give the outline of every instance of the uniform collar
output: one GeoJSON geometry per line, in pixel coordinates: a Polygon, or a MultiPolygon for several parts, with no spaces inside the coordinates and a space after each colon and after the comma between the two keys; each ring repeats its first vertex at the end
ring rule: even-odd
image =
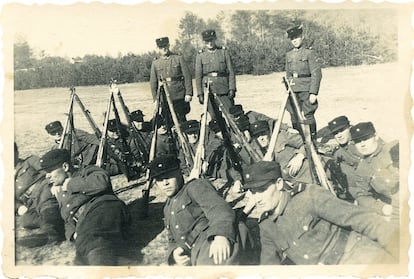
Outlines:
{"type": "Polygon", "coordinates": [[[383,148],[383,147],[385,144],[385,143],[380,137],[378,140],[378,145],[376,151],[372,154],[366,157],[365,158],[369,160],[373,160],[371,159],[375,157],[382,152],[383,148]]]}

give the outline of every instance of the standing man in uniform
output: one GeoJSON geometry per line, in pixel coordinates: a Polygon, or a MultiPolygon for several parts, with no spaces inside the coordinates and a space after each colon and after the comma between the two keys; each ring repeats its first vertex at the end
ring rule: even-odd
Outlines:
{"type": "Polygon", "coordinates": [[[398,157],[398,143],[394,141],[387,143],[378,136],[377,136],[375,128],[372,122],[361,122],[351,127],[351,135],[357,150],[363,157],[356,170],[356,179],[355,184],[348,186],[351,194],[358,204],[360,206],[368,208],[382,215],[394,218],[398,220],[399,216],[399,169],[398,162],[395,162],[398,157]],[[397,154],[393,153],[397,150],[397,154]]]}
{"type": "Polygon", "coordinates": [[[150,83],[153,99],[155,100],[159,86],[160,81],[164,81],[167,83],[173,104],[174,109],[177,115],[177,117],[180,123],[186,121],[186,116],[190,111],[190,103],[192,99],[193,91],[191,74],[182,56],[174,53],[170,51],[169,37],[163,37],[156,39],[156,44],[160,51],[161,56],[153,61],[151,66],[150,83]]]}
{"type": "MultiPolygon", "coordinates": [[[[286,67],[285,65],[287,79],[298,100],[300,108],[303,112],[309,126],[311,132],[312,140],[316,141],[316,136],[317,128],[314,114],[318,106],[317,97],[322,77],[321,66],[317,60],[316,54],[312,49],[303,47],[304,36],[302,34],[302,26],[296,26],[287,30],[287,34],[294,48],[286,54],[286,67]]],[[[299,120],[296,114],[292,103],[288,101],[287,110],[290,112],[293,128],[301,132],[303,137],[303,132],[300,126],[299,120]]]]}
{"type": "MultiPolygon", "coordinates": [[[[195,74],[197,93],[200,104],[204,104],[204,98],[203,89],[209,81],[210,83],[210,89],[212,93],[217,95],[220,98],[227,110],[233,105],[236,92],[236,81],[232,63],[228,50],[224,47],[216,45],[216,34],[215,30],[206,30],[202,32],[202,37],[206,47],[198,52],[196,59],[195,74]]],[[[209,109],[210,113],[213,110],[209,109]]]]}
{"type": "Polygon", "coordinates": [[[289,260],[295,264],[373,264],[398,263],[398,251],[399,230],[397,226],[383,220],[380,216],[373,212],[338,199],[325,189],[315,184],[296,183],[290,184],[283,180],[279,164],[273,161],[261,161],[251,165],[244,170],[244,188],[249,190],[252,194],[244,211],[245,214],[254,205],[261,214],[259,220],[261,248],[261,264],[272,264],[285,263],[289,260]]]}
{"type": "Polygon", "coordinates": [[[195,179],[185,184],[181,173],[179,160],[172,154],[155,158],[150,164],[150,172],[158,187],[164,191],[168,198],[164,208],[165,225],[168,231],[169,244],[167,256],[168,264],[184,266],[193,265],[214,265],[237,264],[238,244],[236,237],[236,227],[235,214],[229,205],[217,193],[213,185],[205,179],[195,179]]]}

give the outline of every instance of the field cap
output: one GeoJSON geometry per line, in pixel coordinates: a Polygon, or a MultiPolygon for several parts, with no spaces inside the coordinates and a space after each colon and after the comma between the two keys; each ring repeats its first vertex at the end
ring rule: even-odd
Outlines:
{"type": "Polygon", "coordinates": [[[40,160],[41,168],[47,172],[48,173],[49,173],[58,168],[62,166],[63,163],[70,163],[71,161],[71,156],[69,151],[65,149],[53,149],[42,156],[40,160]]]}
{"type": "Polygon", "coordinates": [[[237,126],[241,132],[242,131],[249,130],[250,128],[250,124],[248,116],[247,116],[243,114],[235,121],[237,126]]]}
{"type": "Polygon", "coordinates": [[[169,38],[167,37],[160,37],[162,38],[157,38],[156,40],[156,44],[158,48],[162,48],[168,46],[169,44],[169,38]]]}
{"type": "Polygon", "coordinates": [[[229,113],[235,118],[239,117],[244,114],[244,112],[242,106],[243,105],[237,104],[239,105],[235,105],[229,108],[229,113]]]}
{"type": "Polygon", "coordinates": [[[108,119],[108,123],[107,127],[108,131],[115,132],[117,131],[117,126],[116,119],[110,119],[109,121],[108,119]]]}
{"type": "Polygon", "coordinates": [[[353,126],[352,126],[350,130],[352,139],[354,143],[358,143],[362,141],[366,140],[374,136],[375,136],[376,132],[372,122],[361,122],[357,124],[353,126]]]}
{"type": "Polygon", "coordinates": [[[200,123],[196,120],[189,120],[181,124],[181,129],[182,129],[184,133],[189,134],[198,134],[198,133],[200,129],[200,123]]]}
{"type": "Polygon", "coordinates": [[[153,159],[153,161],[149,164],[150,174],[152,178],[156,178],[167,174],[179,169],[180,165],[180,161],[176,156],[171,154],[166,154],[168,155],[162,155],[153,159]]]}
{"type": "Polygon", "coordinates": [[[244,169],[244,181],[243,188],[248,189],[257,189],[268,185],[270,182],[275,181],[282,176],[281,168],[278,162],[272,161],[261,161],[254,163],[244,169]]]}
{"type": "Polygon", "coordinates": [[[213,120],[210,120],[208,125],[210,130],[211,130],[215,133],[220,132],[221,130],[218,124],[216,119],[211,119],[213,120]]]}
{"type": "Polygon", "coordinates": [[[52,135],[61,134],[63,131],[63,127],[60,121],[53,121],[45,126],[45,128],[48,134],[52,135]]]}
{"type": "Polygon", "coordinates": [[[302,35],[303,31],[302,25],[297,25],[299,26],[295,26],[291,28],[286,31],[287,33],[288,38],[290,39],[294,39],[300,37],[302,35]]]}
{"type": "Polygon", "coordinates": [[[130,115],[131,121],[142,122],[144,122],[143,116],[144,116],[142,111],[138,109],[139,110],[136,110],[130,113],[130,115]]]}
{"type": "Polygon", "coordinates": [[[208,42],[216,39],[216,34],[215,30],[211,29],[209,29],[204,31],[203,30],[202,35],[203,41],[208,42]]]}
{"type": "Polygon", "coordinates": [[[350,123],[347,117],[345,116],[339,116],[328,122],[328,127],[330,131],[334,134],[347,128],[350,126],[350,123]]]}
{"type": "Polygon", "coordinates": [[[264,135],[269,134],[270,130],[267,121],[263,120],[260,120],[250,125],[250,130],[251,136],[256,137],[264,135]]]}

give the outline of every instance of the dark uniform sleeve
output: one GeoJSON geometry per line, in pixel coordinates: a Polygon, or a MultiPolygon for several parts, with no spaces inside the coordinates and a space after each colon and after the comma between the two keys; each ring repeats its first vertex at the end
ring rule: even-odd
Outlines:
{"type": "Polygon", "coordinates": [[[396,230],[396,228],[391,224],[387,222],[379,215],[367,209],[353,205],[353,204],[336,198],[326,190],[313,185],[312,189],[306,189],[312,191],[310,195],[312,200],[313,208],[316,216],[342,227],[349,228],[366,236],[375,241],[378,241],[383,247],[387,247],[396,230]]]}
{"type": "Polygon", "coordinates": [[[312,94],[318,94],[321,80],[322,78],[322,74],[321,67],[316,57],[315,51],[311,50],[310,49],[308,57],[309,67],[311,75],[311,79],[309,93],[312,94]]]}
{"type": "Polygon", "coordinates": [[[370,178],[366,176],[360,175],[356,175],[355,180],[355,185],[349,185],[349,191],[353,198],[357,201],[359,206],[365,207],[370,209],[378,213],[378,214],[382,214],[382,209],[385,203],[379,200],[376,200],[373,194],[370,190],[369,182],[370,178]]]}
{"type": "Polygon", "coordinates": [[[157,73],[155,63],[156,65],[156,61],[153,61],[151,66],[150,79],[150,83],[151,91],[153,98],[154,101],[156,98],[158,87],[158,81],[159,79],[157,73]]]}
{"type": "Polygon", "coordinates": [[[111,180],[107,172],[100,168],[94,166],[90,166],[85,168],[81,171],[79,176],[72,177],[67,186],[68,192],[73,193],[80,193],[85,194],[91,196],[98,195],[96,194],[107,192],[112,190],[111,180]]]}
{"type": "Polygon", "coordinates": [[[180,60],[179,58],[182,73],[184,78],[185,88],[185,95],[193,96],[193,90],[191,73],[190,72],[187,65],[184,60],[183,56],[180,56],[180,60]]]}
{"type": "Polygon", "coordinates": [[[217,235],[226,237],[228,239],[233,242],[235,241],[235,214],[232,209],[222,197],[220,197],[211,184],[205,180],[196,180],[187,184],[189,196],[197,202],[207,218],[209,223],[208,238],[211,238],[217,235]]]}
{"type": "Polygon", "coordinates": [[[203,75],[202,57],[200,53],[198,53],[196,57],[195,72],[195,79],[196,83],[197,95],[198,96],[203,94],[203,89],[202,85],[203,75]]]}
{"type": "Polygon", "coordinates": [[[260,264],[263,265],[278,265],[280,264],[280,260],[276,252],[278,250],[276,246],[271,237],[270,238],[267,234],[268,230],[261,228],[260,231],[260,239],[261,247],[260,264]]]}
{"type": "Polygon", "coordinates": [[[229,90],[233,90],[236,91],[236,81],[235,74],[230,56],[228,50],[225,50],[225,57],[226,61],[227,69],[229,76],[229,90]]]}

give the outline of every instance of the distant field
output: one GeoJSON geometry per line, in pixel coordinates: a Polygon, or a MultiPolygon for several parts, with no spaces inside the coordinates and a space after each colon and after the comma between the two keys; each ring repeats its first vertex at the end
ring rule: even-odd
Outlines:
{"type": "MultiPolygon", "coordinates": [[[[404,135],[406,124],[402,121],[409,110],[408,104],[409,88],[408,74],[399,69],[398,64],[379,64],[381,65],[332,68],[324,69],[319,98],[319,107],[316,116],[319,127],[326,125],[328,121],[339,115],[347,115],[353,124],[362,121],[373,121],[380,135],[387,139],[397,139],[404,135]]],[[[40,154],[48,149],[49,141],[43,126],[54,120],[60,120],[64,123],[69,101],[70,93],[68,87],[19,91],[15,91],[15,138],[21,150],[22,155],[35,154],[40,154]]],[[[237,77],[237,93],[236,102],[242,104],[245,110],[252,110],[259,111],[273,117],[277,116],[282,95],[285,91],[280,81],[284,73],[275,73],[270,75],[256,76],[245,75],[237,77]]],[[[132,84],[120,84],[119,87],[127,105],[131,111],[137,109],[143,110],[146,119],[150,119],[152,114],[152,100],[149,83],[136,83],[132,84]]],[[[106,109],[108,98],[108,86],[95,86],[93,87],[77,87],[77,92],[84,104],[91,113],[98,125],[102,123],[102,114],[106,109]]],[[[80,128],[91,130],[86,120],[75,105],[75,125],[80,128]]],[[[189,118],[198,118],[201,111],[201,106],[195,96],[189,118]]],[[[289,121],[289,115],[285,114],[285,121],[289,121]]]]}
{"type": "MultiPolygon", "coordinates": [[[[381,65],[346,67],[324,69],[319,99],[319,107],[316,116],[320,128],[326,125],[329,120],[340,115],[347,115],[353,124],[362,121],[371,121],[375,124],[378,134],[386,140],[398,139],[404,141],[408,139],[407,129],[411,129],[411,120],[409,114],[411,103],[409,92],[409,75],[396,64],[381,64],[381,65]]],[[[64,123],[70,95],[69,88],[46,89],[19,91],[15,91],[15,138],[23,157],[32,154],[40,155],[48,149],[51,143],[44,129],[45,124],[57,119],[64,123]]],[[[162,203],[166,198],[155,188],[153,192],[154,198],[151,209],[154,215],[146,220],[140,220],[138,214],[140,209],[139,200],[141,187],[121,194],[120,197],[129,204],[134,215],[135,241],[132,247],[136,250],[125,260],[125,264],[138,265],[159,265],[163,263],[166,249],[166,236],[162,228],[161,213],[162,203]]],[[[242,104],[245,110],[255,110],[273,117],[277,116],[282,96],[285,92],[281,80],[284,72],[261,76],[237,76],[237,95],[236,102],[242,104]]],[[[58,246],[29,249],[18,247],[16,254],[17,264],[39,264],[70,265],[75,252],[72,244],[64,243],[58,246]]],[[[148,82],[135,84],[120,84],[119,87],[130,110],[142,109],[147,120],[152,117],[152,99],[148,82]]],[[[98,125],[102,124],[102,114],[106,109],[108,98],[108,86],[96,86],[94,87],[78,87],[77,92],[84,104],[89,110],[98,125]]],[[[91,131],[87,122],[76,106],[75,113],[75,127],[91,131]]],[[[199,117],[201,110],[198,99],[194,97],[189,118],[195,119],[199,117]]],[[[119,177],[114,179],[114,188],[126,185],[125,179],[119,177]]],[[[285,113],[287,123],[290,117],[285,113]]],[[[20,230],[19,234],[27,233],[20,230]]]]}

